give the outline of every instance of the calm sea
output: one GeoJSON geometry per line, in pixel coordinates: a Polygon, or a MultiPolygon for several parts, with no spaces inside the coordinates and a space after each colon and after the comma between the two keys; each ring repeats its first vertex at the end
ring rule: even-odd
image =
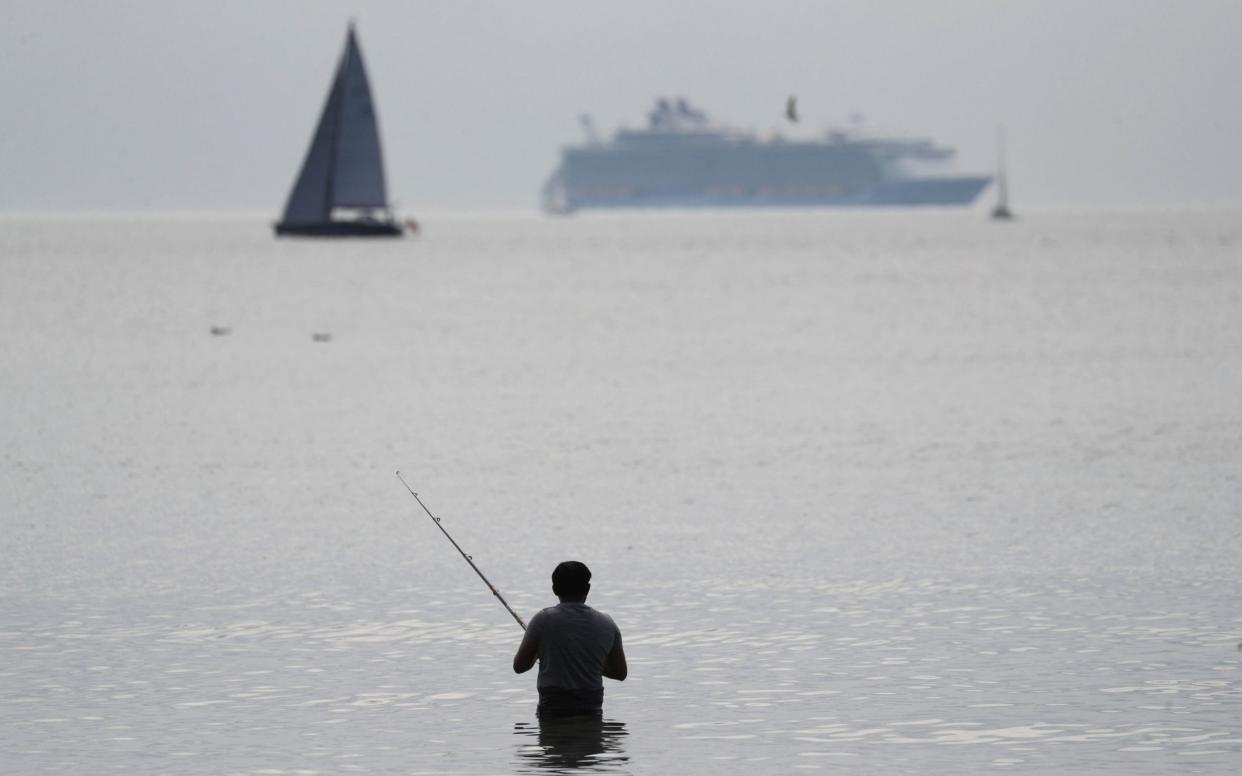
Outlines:
{"type": "Polygon", "coordinates": [[[886,773],[1237,773],[1242,757],[1242,212],[1030,212],[1014,225],[989,224],[979,213],[770,213],[601,215],[558,220],[512,215],[424,217],[421,237],[385,242],[274,240],[262,218],[2,218],[0,233],[0,771],[16,774],[508,774],[583,769],[632,774],[886,773]],[[631,679],[609,685],[603,724],[568,730],[537,725],[533,676],[510,672],[520,630],[395,478],[397,468],[520,613],[552,603],[548,575],[558,560],[580,558],[596,572],[591,602],[614,616],[624,632],[631,679]]]}

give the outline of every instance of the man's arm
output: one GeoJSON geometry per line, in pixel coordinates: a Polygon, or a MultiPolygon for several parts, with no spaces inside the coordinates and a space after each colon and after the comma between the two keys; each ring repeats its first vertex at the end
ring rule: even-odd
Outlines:
{"type": "Polygon", "coordinates": [[[628,674],[628,668],[621,640],[619,634],[612,649],[605,659],[603,670],[603,676],[619,681],[624,681],[628,674]]]}
{"type": "Polygon", "coordinates": [[[516,673],[523,673],[529,670],[535,665],[538,654],[538,639],[528,629],[513,659],[513,668],[516,673]]]}

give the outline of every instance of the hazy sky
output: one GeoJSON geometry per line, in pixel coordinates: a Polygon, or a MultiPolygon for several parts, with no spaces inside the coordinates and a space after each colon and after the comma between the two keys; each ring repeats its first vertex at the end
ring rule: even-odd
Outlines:
{"type": "Polygon", "coordinates": [[[626,0],[622,2],[299,2],[77,2],[0,0],[0,210],[110,209],[211,209],[279,211],[300,164],[341,49],[348,19],[355,17],[379,111],[391,196],[402,210],[536,207],[538,188],[556,163],[559,145],[580,140],[577,115],[588,112],[607,135],[622,123],[639,126],[656,95],[685,96],[723,122],[767,134],[780,127],[785,96],[799,95],[803,133],[813,134],[858,112],[875,131],[926,136],[957,147],[961,171],[990,171],[997,123],[1006,124],[1014,201],[1032,205],[1241,204],[1242,188],[1242,2],[1107,0],[843,2],[626,0]]]}

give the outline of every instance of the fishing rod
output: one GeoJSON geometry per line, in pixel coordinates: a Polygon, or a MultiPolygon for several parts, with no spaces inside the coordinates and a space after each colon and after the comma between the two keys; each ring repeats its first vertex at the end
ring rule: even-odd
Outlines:
{"type": "Polygon", "coordinates": [[[398,469],[396,475],[426,513],[488,587],[492,593],[512,616],[523,630],[526,631],[526,624],[501,595],[497,588],[493,586],[473,561],[471,556],[466,553],[441,524],[441,519],[433,515],[409,484],[404,479],[398,469]]]}

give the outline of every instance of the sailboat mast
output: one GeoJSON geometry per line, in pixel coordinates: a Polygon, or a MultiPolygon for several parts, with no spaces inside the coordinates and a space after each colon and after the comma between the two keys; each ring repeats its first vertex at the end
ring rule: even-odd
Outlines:
{"type": "Polygon", "coordinates": [[[354,43],[354,28],[351,20],[348,31],[346,45],[341,57],[333,87],[335,107],[335,114],[330,121],[330,134],[328,146],[328,161],[324,191],[324,206],[323,211],[326,218],[330,219],[335,204],[335,185],[340,129],[343,114],[344,90],[347,79],[347,71],[350,61],[350,50],[354,43]]]}
{"type": "Polygon", "coordinates": [[[997,131],[997,178],[999,199],[1001,206],[1007,206],[1008,199],[1007,190],[1007,180],[1005,167],[1004,136],[1004,126],[998,126],[997,131]]]}
{"type": "Polygon", "coordinates": [[[1004,126],[997,126],[997,168],[996,172],[997,192],[997,202],[991,213],[992,219],[998,221],[1011,221],[1013,217],[1008,205],[1008,197],[1007,178],[1005,166],[1004,139],[1004,126]]]}

